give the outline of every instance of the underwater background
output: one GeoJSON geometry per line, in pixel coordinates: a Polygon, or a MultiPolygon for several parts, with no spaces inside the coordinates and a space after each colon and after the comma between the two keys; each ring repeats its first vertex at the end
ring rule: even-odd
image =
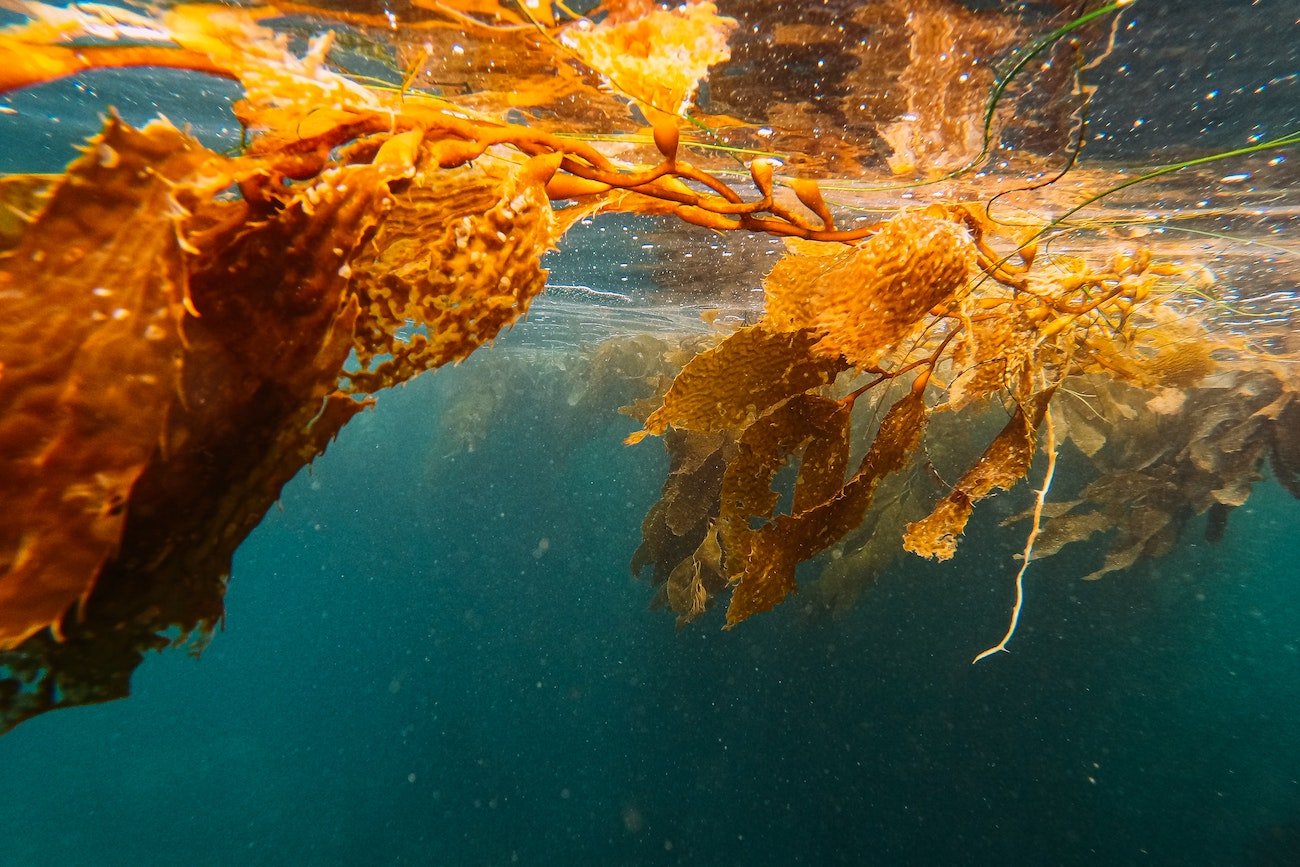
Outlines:
{"type": "MultiPolygon", "coordinates": [[[[577,241],[547,262],[553,283],[622,294],[545,298],[526,321],[471,359],[382,394],[284,494],[234,559],[224,625],[198,658],[176,651],[150,657],[134,676],[131,699],[41,715],[0,738],[0,866],[72,864],[742,864],[1300,864],[1300,539],[1295,501],[1270,479],[1259,484],[1216,545],[1204,541],[1204,518],[1192,522],[1170,555],[1085,583],[1103,553],[1080,545],[1029,570],[1026,606],[1011,653],[969,663],[1004,632],[1022,534],[998,526],[1029,503],[1027,485],[980,506],[957,558],[940,565],[902,557],[849,610],[831,613],[796,599],[727,633],[717,610],[680,633],[627,566],[668,465],[660,444],[622,445],[636,424],[611,405],[576,415],[565,358],[608,334],[704,327],[680,304],[661,309],[650,287],[627,284],[626,263],[643,254],[633,219],[586,227],[617,238],[604,246],[577,241]],[[551,365],[553,389],[515,388],[490,417],[463,414],[507,372],[551,365]]],[[[163,111],[215,147],[238,133],[220,118],[236,87],[156,73],[157,88],[143,92],[135,73],[106,72],[88,84],[72,79],[6,97],[0,170],[60,171],[109,104],[135,124],[163,111]]],[[[1130,146],[1145,155],[1222,129],[1169,104],[1130,146]]],[[[1243,81],[1295,75],[1296,44],[1274,29],[1243,81]]],[[[1268,124],[1295,108],[1245,92],[1234,109],[1268,124]]],[[[1212,27],[1166,3],[1147,6],[1188,31],[1212,27]]],[[[1157,65],[1140,77],[1151,88],[1169,87],[1157,65]]],[[[1098,129],[1126,129],[1130,118],[1098,116],[1098,129]]],[[[1226,39],[1209,60],[1231,70],[1226,39]]]]}
{"type": "MultiPolygon", "coordinates": [[[[1097,582],[1081,582],[1090,553],[1052,557],[1030,572],[1028,605],[1013,650],[972,667],[970,657],[1004,630],[1017,537],[994,526],[1020,500],[1007,494],[976,515],[963,551],[948,565],[901,559],[848,613],[822,617],[793,602],[726,633],[717,613],[679,633],[626,567],[665,467],[660,449],[620,444],[634,423],[610,410],[604,426],[574,432],[546,393],[511,406],[470,449],[439,421],[452,403],[489,386],[490,356],[527,342],[533,322],[522,324],[492,350],[384,395],[296,480],[235,557],[224,627],[197,661],[178,651],[150,658],[135,676],[130,700],[42,715],[0,739],[0,767],[8,796],[0,801],[1,863],[19,865],[82,863],[559,864],[1029,863],[1292,864],[1300,845],[1300,619],[1294,501],[1272,482],[1261,486],[1216,546],[1201,541],[1196,523],[1171,555],[1097,582]]],[[[537,347],[519,350],[518,365],[537,364],[537,347]]]]}

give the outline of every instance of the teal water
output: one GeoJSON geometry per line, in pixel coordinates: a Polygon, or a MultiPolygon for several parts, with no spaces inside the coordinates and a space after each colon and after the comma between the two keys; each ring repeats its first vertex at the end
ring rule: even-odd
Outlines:
{"type": "Polygon", "coordinates": [[[470,452],[440,423],[450,406],[502,370],[484,355],[381,396],[377,410],[359,418],[311,471],[301,474],[236,555],[225,627],[198,661],[177,652],[151,658],[136,675],[130,700],[43,715],[0,739],[0,864],[154,864],[1293,864],[1300,847],[1300,556],[1295,502],[1272,482],[1262,483],[1215,547],[1191,524],[1173,555],[1096,583],[1079,582],[1096,552],[1068,553],[1035,565],[1014,650],[972,667],[969,659],[1003,633],[1019,537],[995,527],[1017,504],[1011,496],[979,510],[964,549],[946,566],[904,559],[846,617],[810,619],[795,602],[723,634],[717,613],[679,634],[626,569],[645,509],[656,498],[666,464],[659,444],[620,445],[633,423],[611,411],[576,437],[553,393],[517,401],[470,452]]]}
{"type": "MultiPolygon", "coordinates": [[[[503,367],[485,353],[380,397],[377,410],[355,420],[325,456],[292,482],[235,559],[225,626],[198,660],[177,652],[151,657],[135,676],[130,700],[42,715],[0,739],[0,865],[574,865],[1298,865],[1300,852],[1300,507],[1271,480],[1263,480],[1214,546],[1193,521],[1171,555],[1092,584],[1079,581],[1101,555],[1086,546],[1034,564],[1014,650],[971,667],[970,658],[1003,635],[1022,535],[997,523],[1026,504],[1025,489],[981,504],[957,559],[944,565],[903,558],[843,617],[807,616],[807,594],[726,634],[717,612],[680,634],[626,568],[667,466],[660,444],[620,445],[633,424],[609,405],[593,416],[573,413],[562,390],[518,393],[472,452],[447,419],[454,408],[537,356],[522,353],[503,367]]],[[[1143,0],[1096,79],[1100,87],[1085,154],[1155,164],[1296,129],[1296,0],[1243,0],[1201,5],[1143,0]]],[[[4,97],[0,117],[0,171],[60,171],[111,105],[135,125],[163,112],[218,149],[238,141],[228,110],[235,86],[161,73],[108,72],[4,97]]],[[[601,254],[552,263],[554,282],[625,293],[653,331],[657,298],[618,265],[652,257],[632,227],[574,241],[601,254]]],[[[491,354],[553,338],[546,306],[491,354]]],[[[752,302],[751,285],[711,287],[725,305],[752,302]]],[[[601,332],[585,323],[556,337],[560,345],[601,332]]]]}

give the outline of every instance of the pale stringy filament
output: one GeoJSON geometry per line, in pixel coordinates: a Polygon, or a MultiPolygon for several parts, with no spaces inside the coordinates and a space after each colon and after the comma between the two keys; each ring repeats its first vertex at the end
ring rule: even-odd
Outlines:
{"type": "Polygon", "coordinates": [[[1007,646],[1016,631],[1024,600],[1024,578],[1032,556],[1033,547],[1040,530],[1043,510],[1054,475],[1057,453],[1052,416],[1050,406],[1045,410],[1045,445],[1048,461],[1045,477],[1042,486],[1037,492],[1031,527],[1022,556],[1022,563],[1015,580],[1015,601],[1013,606],[1008,630],[1000,642],[979,654],[972,660],[972,664],[999,652],[1009,652],[1007,646]]]}

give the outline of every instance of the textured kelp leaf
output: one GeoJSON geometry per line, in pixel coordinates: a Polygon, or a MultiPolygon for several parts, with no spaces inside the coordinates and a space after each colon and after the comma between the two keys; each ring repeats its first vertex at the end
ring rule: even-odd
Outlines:
{"type": "Polygon", "coordinates": [[[665,505],[662,499],[654,503],[647,512],[642,523],[642,541],[634,552],[630,562],[630,570],[633,576],[638,576],[648,567],[654,565],[659,572],[659,564],[665,563],[669,558],[661,556],[665,540],[671,541],[680,538],[668,528],[663,517],[665,505]]]}
{"type": "Polygon", "coordinates": [[[806,331],[774,333],[759,325],[737,330],[716,346],[699,354],[684,367],[664,396],[663,405],[648,417],[644,432],[629,438],[630,443],[637,441],[647,433],[662,434],[669,426],[696,431],[741,430],[770,408],[786,398],[830,383],[845,366],[840,358],[815,357],[810,352],[818,336],[806,331]]]}
{"type": "MultiPolygon", "coordinates": [[[[719,493],[726,465],[735,448],[735,435],[726,431],[700,433],[682,430],[668,430],[663,437],[671,465],[658,500],[649,510],[642,524],[642,541],[632,558],[631,570],[634,577],[653,565],[652,584],[662,585],[681,562],[690,558],[707,530],[709,520],[717,515],[719,493]]],[[[701,350],[701,344],[695,339],[668,342],[647,336],[636,337],[637,347],[625,347],[626,339],[620,339],[617,347],[596,352],[591,365],[598,369],[596,376],[620,369],[635,379],[644,379],[656,396],[620,410],[644,422],[652,411],[662,405],[662,397],[683,365],[701,350]]]]}
{"type": "MultiPolygon", "coordinates": [[[[284,188],[273,211],[248,201],[217,198],[248,166],[213,154],[163,123],[135,133],[112,118],[16,249],[41,253],[3,262],[5,280],[41,278],[40,305],[24,290],[6,293],[5,346],[40,345],[42,323],[55,329],[54,349],[6,362],[4,420],[27,423],[36,408],[63,433],[34,454],[15,439],[2,453],[17,464],[5,477],[40,472],[33,497],[57,496],[84,514],[66,519],[58,562],[40,553],[51,546],[39,537],[59,509],[39,502],[22,524],[9,523],[5,562],[4,592],[32,588],[21,579],[34,563],[52,566],[80,604],[0,656],[0,689],[17,697],[0,708],[0,728],[53,707],[125,696],[131,671],[146,651],[212,627],[221,616],[226,574],[234,549],[263,516],[285,482],[324,447],[344,422],[366,405],[335,391],[360,309],[347,294],[346,266],[381,217],[391,181],[406,171],[399,165],[356,165],[330,170],[309,183],[284,188]],[[68,314],[90,323],[63,322],[50,293],[63,293],[68,314]],[[42,374],[44,358],[57,358],[62,367],[42,374]],[[108,553],[87,555],[91,540],[108,553]],[[107,466],[135,452],[134,463],[107,466]],[[95,362],[83,371],[79,355],[95,362]]],[[[31,610],[25,601],[8,599],[4,616],[31,610]]],[[[32,598],[48,602],[47,581],[32,598]]]]}
{"type": "MultiPolygon", "coordinates": [[[[573,52],[533,27],[465,29],[458,27],[399,28],[392,34],[396,45],[395,64],[412,79],[438,82],[443,100],[504,120],[510,110],[529,110],[529,126],[573,132],[577,129],[615,129],[628,125],[628,103],[606,87],[597,73],[574,61],[573,52]]],[[[541,11],[547,4],[537,3],[527,8],[531,15],[541,11]]],[[[439,0],[426,4],[435,7],[439,0]]],[[[377,23],[384,22],[380,13],[377,23]]]]}
{"type": "Polygon", "coordinates": [[[786,239],[786,252],[767,275],[764,281],[765,310],[763,324],[772,331],[791,331],[806,327],[814,321],[817,287],[824,281],[833,280],[837,270],[842,269],[854,253],[838,243],[805,241],[800,239],[786,239]]]}
{"type": "Polygon", "coordinates": [[[161,122],[137,133],[114,119],[59,183],[40,218],[0,263],[0,496],[8,516],[0,528],[0,646],[6,649],[55,621],[70,604],[88,595],[99,569],[119,545],[129,492],[162,437],[167,413],[176,398],[177,311],[181,301],[181,253],[168,208],[173,186],[210,158],[209,153],[174,128],[161,122]]]}
{"type": "MultiPolygon", "coordinates": [[[[668,337],[642,333],[612,337],[582,349],[583,376],[574,378],[566,403],[581,412],[606,413],[610,407],[619,407],[619,411],[634,418],[643,425],[649,414],[662,403],[662,396],[681,366],[675,359],[683,344],[695,343],[697,338],[668,337]],[[636,414],[642,404],[636,399],[646,397],[654,403],[639,418],[636,414]]],[[[703,346],[697,346],[686,353],[686,361],[703,346]]]]}
{"type": "Polygon", "coordinates": [[[1271,441],[1271,463],[1276,479],[1295,497],[1300,498],[1300,398],[1293,392],[1270,427],[1271,441]]]}
{"type": "Polygon", "coordinates": [[[1105,447],[1090,455],[1101,475],[1083,489],[1077,501],[1049,505],[1035,549],[1035,557],[1049,557],[1071,542],[1091,540],[1102,532],[1111,531],[1103,565],[1085,578],[1096,579],[1167,551],[1190,518],[1209,511],[1208,533],[1223,534],[1229,509],[1244,502],[1261,474],[1261,467],[1279,431],[1294,430],[1280,425],[1291,399],[1283,380],[1268,372],[1233,372],[1174,393],[1168,388],[1153,398],[1148,390],[1103,379],[1098,375],[1066,381],[1069,389],[1086,394],[1086,399],[1065,394],[1060,407],[1090,420],[1097,415],[1112,421],[1105,447]]]}
{"type": "Polygon", "coordinates": [[[663,486],[660,499],[649,510],[642,524],[642,542],[632,557],[631,570],[634,576],[652,566],[651,581],[657,585],[663,583],[682,562],[694,555],[717,513],[724,472],[734,447],[734,439],[727,433],[698,433],[687,431],[670,431],[664,438],[670,461],[670,471],[663,486]]]}
{"type": "Polygon", "coordinates": [[[542,185],[522,171],[504,175],[474,166],[445,171],[426,166],[404,192],[376,236],[373,257],[352,264],[353,287],[362,303],[363,316],[355,347],[364,365],[380,354],[394,356],[374,370],[362,370],[351,379],[354,389],[368,393],[407,379],[427,369],[462,360],[526,312],[532,300],[545,288],[546,273],[539,263],[556,238],[552,213],[542,185]],[[426,326],[429,332],[402,340],[395,336],[407,319],[426,326]]]}
{"type": "Polygon", "coordinates": [[[670,575],[665,585],[665,593],[670,609],[678,615],[677,626],[681,628],[702,614],[707,608],[714,594],[725,586],[721,573],[721,548],[716,525],[710,528],[694,553],[679,564],[670,575]]]}
{"type": "Polygon", "coordinates": [[[904,542],[905,549],[920,556],[946,560],[954,555],[957,543],[973,510],[974,504],[998,489],[1009,489],[1028,473],[1035,447],[1037,427],[1054,392],[1054,387],[1037,394],[1028,410],[1018,406],[1012,418],[948,495],[943,498],[927,518],[909,525],[904,542]]]}
{"type": "Polygon", "coordinates": [[[872,369],[897,342],[910,335],[933,307],[958,295],[975,269],[974,246],[966,229],[948,218],[911,211],[886,222],[879,232],[847,251],[830,258],[789,252],[764,282],[769,305],[765,324],[776,330],[807,329],[823,335],[817,351],[834,356],[841,354],[860,369],[872,369]]]}
{"type": "MultiPolygon", "coordinates": [[[[1050,503],[1044,510],[1045,521],[1035,541],[1034,559],[1053,556],[1066,546],[1076,542],[1091,542],[1104,533],[1113,533],[1113,537],[1106,545],[1106,556],[1101,567],[1083,578],[1093,580],[1129,567],[1145,556],[1154,556],[1166,551],[1175,539],[1186,514],[1178,487],[1168,473],[1119,472],[1099,479],[1088,485],[1076,501],[1050,503]]],[[[1030,513],[1025,513],[1003,523],[1026,519],[1030,513]]]]}
{"type": "Polygon", "coordinates": [[[1036,325],[1021,312],[971,321],[956,341],[954,360],[960,371],[949,386],[948,398],[942,409],[957,411],[977,400],[1003,390],[1010,392],[1018,399],[1026,399],[1031,378],[1026,375],[1033,367],[1037,334],[1036,325]]]}
{"type": "Polygon", "coordinates": [[[47,203],[50,191],[55,182],[55,178],[47,175],[9,175],[0,177],[0,254],[14,246],[47,203]]]}
{"type": "Polygon", "coordinates": [[[1170,347],[1143,363],[1143,368],[1153,384],[1166,387],[1185,388],[1195,385],[1215,370],[1217,365],[1210,352],[1210,348],[1201,340],[1188,340],[1170,347]]]}
{"type": "Polygon", "coordinates": [[[1050,518],[1042,527],[1035,541],[1033,554],[1035,559],[1045,558],[1057,554],[1065,545],[1075,542],[1089,541],[1096,535],[1112,529],[1115,525],[1115,519],[1104,511],[1085,511],[1069,513],[1050,518]]]}
{"type": "Polygon", "coordinates": [[[1142,558],[1163,556],[1170,550],[1178,535],[1179,523],[1174,521],[1171,513],[1158,509],[1137,509],[1131,511],[1121,526],[1121,530],[1100,568],[1084,576],[1084,580],[1097,580],[1108,574],[1126,569],[1142,558]]]}
{"type": "Polygon", "coordinates": [[[955,411],[960,410],[974,401],[1006,388],[1008,368],[1006,359],[996,358],[975,365],[964,370],[948,386],[948,400],[942,405],[944,409],[955,411]]]}
{"type": "Polygon", "coordinates": [[[828,550],[831,556],[822,558],[824,564],[815,581],[801,586],[801,592],[807,592],[809,613],[826,612],[836,614],[847,612],[862,595],[889,567],[902,553],[901,540],[908,522],[922,517],[929,512],[929,503],[923,503],[909,474],[898,474],[885,480],[877,491],[863,522],[828,550]]]}
{"type": "Polygon", "coordinates": [[[709,595],[703,584],[700,563],[693,556],[682,560],[670,574],[666,582],[664,590],[669,608],[677,615],[679,628],[703,613],[707,605],[709,595]]]}
{"type": "Polygon", "coordinates": [[[1006,362],[1009,370],[1015,373],[1031,361],[1039,328],[1038,323],[1019,308],[1012,310],[999,309],[995,315],[973,316],[966,324],[964,332],[958,337],[954,350],[954,359],[960,366],[973,366],[1000,359],[1006,362]]]}
{"type": "MultiPolygon", "coordinates": [[[[233,108],[245,125],[262,132],[253,147],[263,153],[310,139],[334,127],[341,128],[354,121],[370,127],[383,103],[376,93],[334,70],[326,60],[334,37],[327,32],[312,39],[302,57],[290,50],[290,42],[260,23],[280,13],[272,6],[230,6],[202,3],[169,5],[158,18],[168,37],[182,48],[206,58],[210,64],[239,80],[245,95],[233,108]],[[322,128],[313,117],[323,113],[328,127],[322,128]]],[[[372,128],[391,130],[391,124],[381,124],[372,128]]]]}
{"type": "Polygon", "coordinates": [[[727,613],[726,628],[731,628],[753,615],[771,609],[796,589],[795,571],[798,564],[832,545],[861,522],[881,481],[904,467],[919,446],[926,422],[926,411],[922,392],[916,391],[896,402],[883,419],[872,444],[853,476],[834,497],[804,511],[777,517],[751,536],[742,569],[728,567],[728,571],[739,576],[727,613]]]}
{"type": "Polygon", "coordinates": [[[849,456],[851,424],[851,404],[837,401],[835,410],[811,423],[817,428],[812,439],[807,445],[800,463],[790,512],[797,514],[832,498],[844,485],[849,456]]]}
{"type": "MultiPolygon", "coordinates": [[[[1107,437],[1101,426],[1105,424],[1105,418],[1098,418],[1098,413],[1090,404],[1088,400],[1063,389],[1053,412],[1058,441],[1070,441],[1087,457],[1094,457],[1106,443],[1107,437]]],[[[1074,390],[1078,383],[1065,386],[1074,390]]]]}
{"type": "Polygon", "coordinates": [[[686,443],[703,439],[701,451],[707,449],[708,453],[696,461],[684,460],[680,467],[670,474],[669,483],[665,490],[663,522],[676,536],[687,536],[693,533],[701,523],[716,514],[718,498],[718,476],[725,471],[726,438],[719,433],[685,437],[686,443]]]}

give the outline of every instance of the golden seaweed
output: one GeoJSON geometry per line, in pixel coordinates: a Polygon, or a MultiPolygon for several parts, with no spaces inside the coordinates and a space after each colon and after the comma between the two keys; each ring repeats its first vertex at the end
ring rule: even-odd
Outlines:
{"type": "Polygon", "coordinates": [[[723,479],[718,524],[727,555],[729,578],[736,579],[751,558],[749,548],[753,536],[752,519],[770,519],[780,497],[770,486],[778,471],[796,454],[801,454],[792,507],[795,511],[823,501],[842,486],[848,446],[848,408],[841,403],[812,394],[800,394],[778,405],[746,428],[739,438],[735,456],[727,467],[723,479]]]}
{"type": "Polygon", "coordinates": [[[0,497],[22,522],[6,522],[0,536],[0,648],[9,648],[58,619],[71,604],[88,596],[98,571],[120,543],[128,496],[163,434],[168,408],[175,401],[180,371],[174,357],[181,340],[176,314],[184,291],[180,245],[166,206],[173,185],[194,171],[208,156],[173,128],[159,124],[138,134],[111,120],[106,131],[71,168],[24,239],[6,257],[0,292],[7,300],[0,321],[0,497]],[[73,242],[52,249],[47,237],[73,242]]]}
{"type": "Polygon", "coordinates": [[[521,170],[501,178],[474,166],[442,171],[424,165],[376,235],[373,254],[350,264],[352,284],[363,310],[355,343],[360,361],[368,365],[378,354],[393,356],[376,369],[360,371],[350,377],[354,389],[370,393],[406,380],[424,370],[462,360],[523,314],[545,285],[546,273],[540,266],[541,258],[554,242],[555,232],[549,202],[537,180],[521,170]],[[409,320],[428,329],[401,342],[393,336],[409,320]]]}
{"type": "Polygon", "coordinates": [[[877,488],[885,477],[902,469],[920,444],[925,418],[923,394],[918,388],[892,406],[882,421],[870,448],[851,479],[833,497],[801,512],[780,516],[757,531],[750,544],[727,614],[727,628],[732,627],[754,614],[769,610],[795,589],[795,569],[798,564],[833,544],[862,521],[877,488]]]}
{"type": "Polygon", "coordinates": [[[769,305],[766,323],[780,330],[805,329],[822,335],[817,349],[834,357],[842,355],[858,368],[873,369],[891,347],[909,335],[931,308],[952,298],[964,287],[974,267],[974,248],[964,228],[951,220],[919,213],[906,213],[885,223],[876,234],[845,252],[830,258],[789,253],[768,276],[765,286],[769,305]]]}
{"type": "Polygon", "coordinates": [[[138,132],[112,118],[52,194],[49,204],[0,265],[5,292],[5,349],[22,353],[6,359],[0,384],[6,409],[6,485],[29,482],[5,495],[31,501],[24,518],[5,528],[3,658],[23,697],[4,709],[6,726],[54,706],[124,696],[126,675],[145,650],[167,644],[158,634],[171,626],[186,634],[210,629],[220,617],[222,580],[236,545],[255,525],[287,479],[365,405],[334,391],[359,310],[339,269],[373,227],[398,166],[362,165],[337,171],[313,186],[286,191],[283,207],[261,222],[247,222],[249,203],[210,198],[246,171],[160,121],[138,132]]]}

